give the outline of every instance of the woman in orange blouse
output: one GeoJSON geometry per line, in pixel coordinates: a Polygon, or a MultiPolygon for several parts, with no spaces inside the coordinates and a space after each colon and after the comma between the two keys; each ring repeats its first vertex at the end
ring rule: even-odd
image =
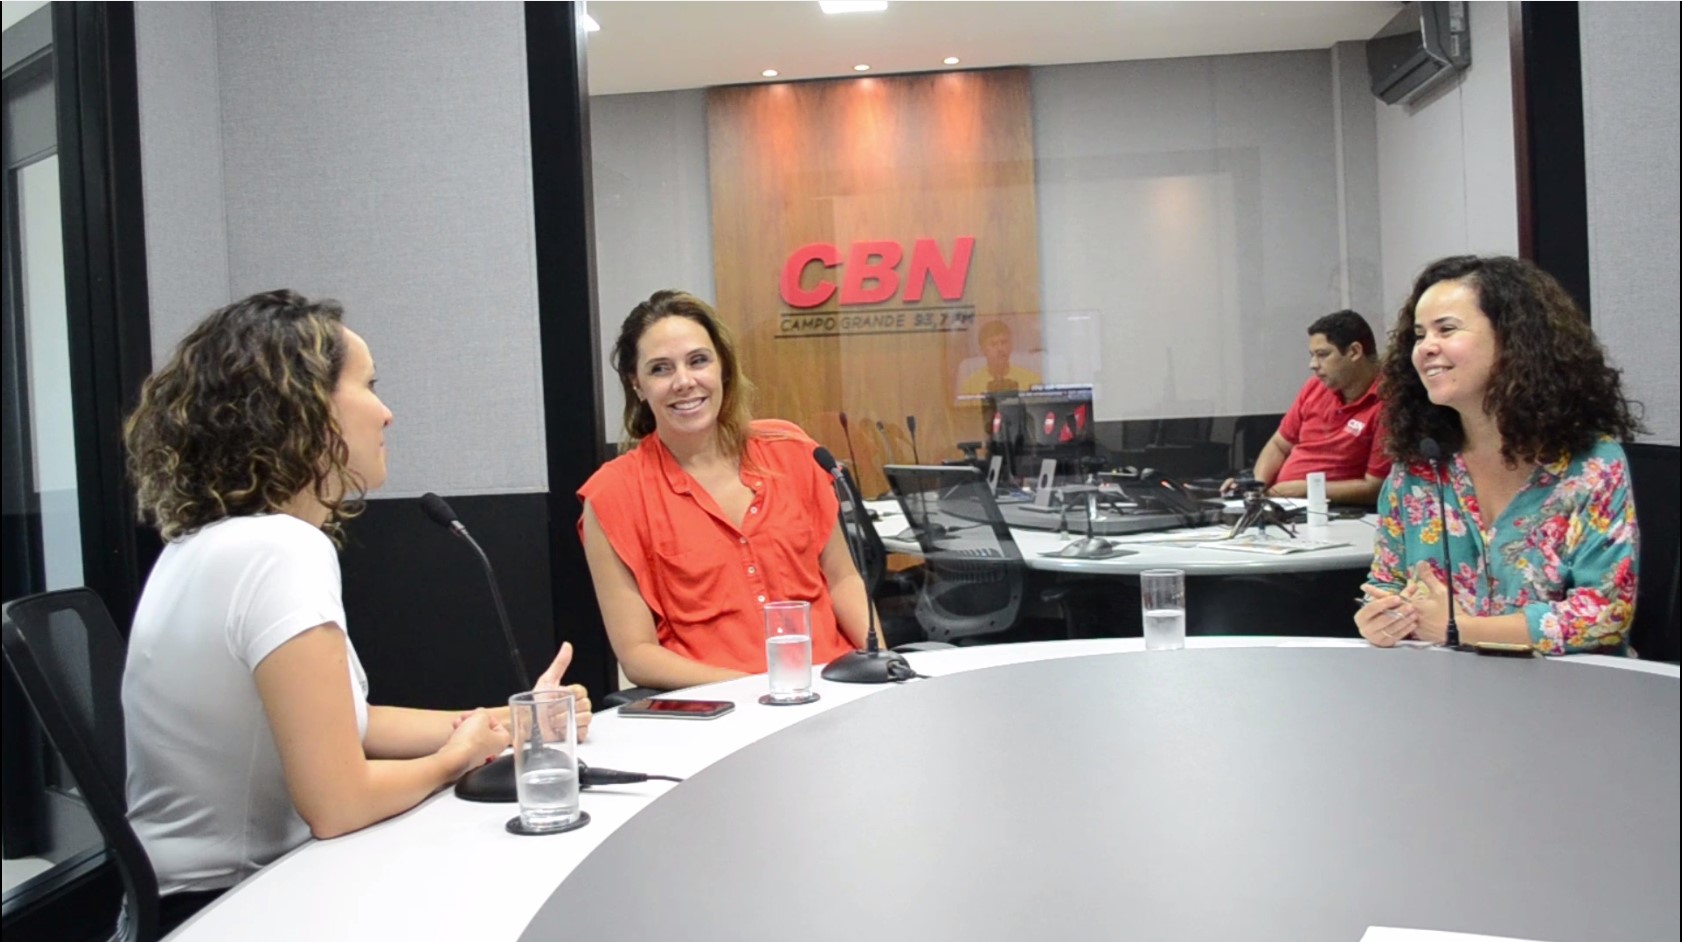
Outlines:
{"type": "Polygon", "coordinates": [[[864,645],[868,611],[864,583],[850,559],[829,478],[813,461],[814,442],[792,423],[749,418],[750,382],[743,376],[729,333],[706,303],[684,292],[660,291],[636,307],[624,321],[612,355],[626,398],[621,455],[598,470],[578,493],[585,505],[579,526],[599,605],[615,655],[633,684],[671,690],[766,671],[762,608],[767,601],[800,600],[811,602],[813,661],[820,664],[864,645]]]}

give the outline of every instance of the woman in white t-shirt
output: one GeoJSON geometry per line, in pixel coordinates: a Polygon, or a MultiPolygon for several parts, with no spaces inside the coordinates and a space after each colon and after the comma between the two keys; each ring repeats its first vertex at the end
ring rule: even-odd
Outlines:
{"type": "MultiPolygon", "coordinates": [[[[337,302],[311,302],[289,290],[253,295],[212,314],[184,339],[169,362],[147,379],[124,436],[142,520],[157,527],[167,544],[148,579],[132,625],[123,684],[130,818],[158,874],[166,932],[216,895],[308,839],[341,836],[406,810],[508,746],[507,707],[460,712],[369,706],[365,676],[347,633],[335,544],[341,524],[387,476],[383,433],[393,417],[375,393],[375,367],[366,342],[342,324],[337,302]]],[[[572,655],[565,644],[537,686],[556,686],[572,655]]],[[[575,685],[582,736],[591,713],[583,690],[575,685]]]]}

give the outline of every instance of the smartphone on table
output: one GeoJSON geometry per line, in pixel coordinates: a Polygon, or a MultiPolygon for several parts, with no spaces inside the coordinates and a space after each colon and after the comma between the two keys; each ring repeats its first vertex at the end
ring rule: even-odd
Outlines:
{"type": "Polygon", "coordinates": [[[714,719],[733,711],[735,704],[729,701],[677,699],[655,697],[635,701],[620,707],[619,714],[626,717],[666,718],[700,720],[714,719]]]}

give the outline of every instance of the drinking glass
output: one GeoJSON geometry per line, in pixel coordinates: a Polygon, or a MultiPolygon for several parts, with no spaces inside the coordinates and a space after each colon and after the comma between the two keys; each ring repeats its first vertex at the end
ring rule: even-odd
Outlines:
{"type": "Polygon", "coordinates": [[[519,805],[519,816],[509,823],[509,829],[528,834],[551,833],[579,826],[588,818],[580,810],[575,702],[572,692],[562,689],[541,689],[513,695],[509,700],[517,800],[519,805]]]}
{"type": "Polygon", "coordinates": [[[1185,647],[1186,623],[1184,572],[1176,569],[1152,569],[1141,573],[1141,589],[1143,632],[1146,650],[1177,650],[1185,647]]]}
{"type": "Polygon", "coordinates": [[[819,698],[812,688],[811,605],[805,601],[771,601],[764,606],[769,692],[759,702],[771,705],[787,705],[809,703],[819,698]]]}

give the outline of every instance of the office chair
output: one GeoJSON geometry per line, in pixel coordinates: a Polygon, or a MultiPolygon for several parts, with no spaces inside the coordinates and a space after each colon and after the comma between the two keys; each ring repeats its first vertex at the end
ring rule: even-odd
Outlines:
{"type": "Polygon", "coordinates": [[[1636,507],[1640,537],[1638,565],[1638,595],[1634,622],[1628,640],[1640,658],[1676,662],[1682,655],[1679,633],[1682,629],[1682,614],[1678,610],[1678,583],[1682,573],[1682,542],[1678,531],[1679,509],[1679,451],[1674,447],[1631,442],[1624,446],[1629,463],[1630,484],[1636,507]]]}
{"type": "Polygon", "coordinates": [[[121,876],[125,897],[112,942],[153,942],[159,931],[159,892],[155,873],[143,847],[128,821],[125,790],[126,760],[121,691],[126,645],[97,594],[85,587],[43,593],[7,602],[0,614],[4,656],[46,732],[68,768],[121,876]]]}
{"type": "MultiPolygon", "coordinates": [[[[861,573],[868,595],[876,604],[879,620],[880,644],[888,648],[925,639],[911,607],[921,585],[921,571],[890,571],[887,567],[887,551],[880,535],[873,524],[868,524],[861,530],[852,512],[850,501],[841,501],[840,522],[849,540],[857,540],[862,552],[865,571],[861,573]]],[[[860,493],[850,471],[843,466],[853,493],[860,493]]]]}
{"type": "MultiPolygon", "coordinates": [[[[884,469],[905,514],[912,524],[925,557],[924,585],[918,592],[915,616],[928,639],[938,642],[956,642],[1002,633],[1018,626],[1026,593],[1026,564],[979,470],[969,466],[889,466],[884,469]]],[[[1041,593],[1040,601],[1057,604],[1072,635],[1074,627],[1068,586],[1058,586],[1041,593]]]]}

